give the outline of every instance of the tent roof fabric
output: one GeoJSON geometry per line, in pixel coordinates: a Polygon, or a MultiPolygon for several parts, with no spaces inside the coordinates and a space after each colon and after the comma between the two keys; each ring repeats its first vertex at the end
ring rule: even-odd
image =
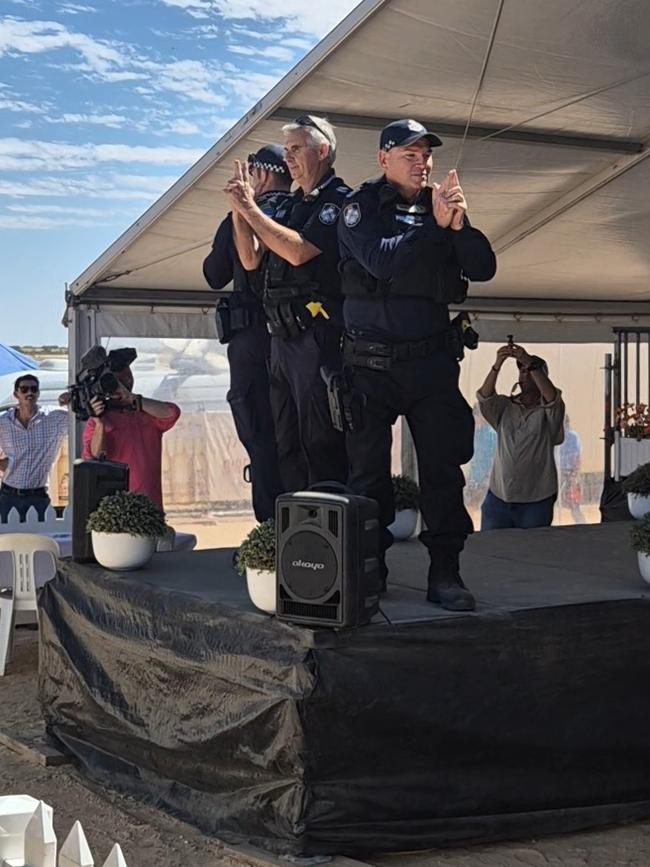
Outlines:
{"type": "Polygon", "coordinates": [[[80,296],[91,286],[172,293],[180,299],[184,291],[209,293],[200,269],[215,229],[228,208],[221,191],[231,172],[232,160],[269,142],[281,141],[281,125],[303,111],[328,115],[338,126],[337,172],[353,186],[375,173],[378,130],[391,119],[411,115],[442,135],[445,144],[435,152],[435,174],[458,165],[473,223],[489,236],[498,254],[499,271],[492,283],[472,286],[472,298],[510,299],[521,309],[534,300],[636,302],[650,299],[650,148],[650,62],[647,51],[650,4],[593,0],[589,3],[482,0],[365,0],[118,240],[70,286],[80,296]],[[460,144],[471,111],[468,140],[460,144]]]}
{"type": "Polygon", "coordinates": [[[0,343],[0,376],[11,373],[19,373],[23,371],[33,370],[38,368],[38,363],[32,358],[14,349],[13,347],[0,343]]]}

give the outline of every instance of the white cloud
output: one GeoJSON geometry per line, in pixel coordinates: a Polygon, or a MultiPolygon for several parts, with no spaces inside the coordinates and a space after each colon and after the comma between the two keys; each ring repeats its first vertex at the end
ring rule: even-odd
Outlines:
{"type": "Polygon", "coordinates": [[[227,83],[228,87],[238,96],[247,101],[249,105],[256,101],[266,94],[279,80],[277,75],[272,75],[264,73],[250,72],[246,72],[240,70],[228,76],[227,83]]]}
{"type": "Polygon", "coordinates": [[[29,141],[13,138],[0,139],[0,169],[12,171],[58,171],[74,168],[82,168],[102,163],[112,162],[125,163],[140,163],[152,165],[173,165],[185,167],[193,163],[203,154],[197,149],[164,146],[156,147],[119,144],[73,144],[35,140],[29,141]]]}
{"type": "Polygon", "coordinates": [[[125,116],[114,114],[97,115],[87,114],[65,113],[58,117],[48,117],[44,119],[49,123],[58,124],[100,125],[111,128],[120,128],[126,124],[128,120],[125,116]]]}
{"type": "Polygon", "coordinates": [[[244,20],[249,19],[272,22],[281,21],[285,22],[290,30],[322,37],[344,18],[357,4],[359,0],[328,0],[328,2],[309,2],[309,0],[285,0],[281,3],[273,5],[266,0],[160,0],[166,5],[180,8],[194,16],[206,17],[212,12],[217,12],[225,18],[231,20],[244,20]]]}
{"type": "Polygon", "coordinates": [[[111,212],[107,212],[106,209],[50,204],[40,204],[29,203],[20,205],[10,204],[6,206],[6,210],[12,213],[25,214],[55,214],[94,217],[100,217],[105,216],[109,213],[114,214],[119,214],[121,210],[115,209],[111,212]]]}
{"type": "Polygon", "coordinates": [[[189,135],[199,133],[201,129],[194,123],[181,118],[172,122],[169,126],[169,131],[176,134],[183,135],[189,135]]]}
{"type": "Polygon", "coordinates": [[[3,97],[0,92],[0,110],[23,113],[44,113],[45,109],[43,107],[21,100],[3,97]]]}
{"type": "Polygon", "coordinates": [[[0,228],[4,229],[25,230],[38,230],[45,231],[67,227],[81,227],[92,230],[101,225],[110,225],[112,221],[106,219],[106,213],[103,219],[94,218],[90,224],[88,218],[76,217],[53,217],[33,215],[0,215],[0,228]]]}
{"type": "Polygon", "coordinates": [[[151,72],[151,86],[156,90],[162,90],[176,93],[191,100],[216,106],[225,106],[227,101],[223,95],[215,92],[213,86],[223,77],[219,68],[215,65],[208,64],[195,60],[182,60],[164,64],[159,64],[148,62],[141,64],[151,72]]]}
{"type": "Polygon", "coordinates": [[[77,197],[82,199],[121,200],[141,200],[152,201],[160,195],[177,180],[177,175],[164,176],[123,174],[115,172],[105,175],[90,174],[75,178],[69,177],[53,177],[41,176],[21,181],[8,181],[0,179],[0,195],[13,199],[34,198],[66,198],[77,197]]]}
{"type": "Polygon", "coordinates": [[[105,42],[98,41],[87,35],[70,31],[61,23],[50,21],[26,21],[9,17],[0,21],[0,55],[20,53],[27,54],[36,54],[54,50],[68,49],[76,52],[82,57],[87,69],[101,76],[123,66],[126,60],[116,48],[105,42]]]}
{"type": "Polygon", "coordinates": [[[98,11],[95,7],[78,4],[71,2],[64,2],[59,7],[59,12],[63,14],[75,15],[82,13],[94,13],[98,11]]]}
{"type": "Polygon", "coordinates": [[[227,49],[231,52],[247,56],[253,56],[276,59],[287,62],[292,60],[294,56],[294,52],[288,48],[280,45],[266,46],[262,48],[238,44],[230,44],[227,49]]]}

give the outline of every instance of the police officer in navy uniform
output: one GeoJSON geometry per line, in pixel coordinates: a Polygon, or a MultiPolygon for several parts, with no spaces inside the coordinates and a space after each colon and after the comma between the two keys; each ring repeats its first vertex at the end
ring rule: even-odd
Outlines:
{"type": "MultiPolygon", "coordinates": [[[[230,213],[219,226],[210,252],[203,264],[204,276],[210,286],[219,293],[216,312],[217,330],[220,341],[226,344],[230,369],[230,387],[228,397],[238,437],[248,454],[250,461],[253,509],[258,522],[274,517],[275,499],[282,490],[269,395],[268,367],[270,355],[270,338],[262,305],[262,285],[260,272],[244,270],[235,248],[233,235],[239,217],[230,213]],[[232,291],[223,289],[232,281],[232,291]]],[[[266,145],[247,158],[256,201],[260,209],[271,218],[288,199],[291,182],[282,147],[275,145],[266,145]]]]}
{"type": "Polygon", "coordinates": [[[344,435],[332,426],[325,384],[320,373],[321,366],[341,367],[342,305],[338,259],[337,223],[342,205],[350,189],[335,173],[336,140],[333,128],[325,118],[305,114],[284,127],[286,161],[292,178],[298,187],[288,204],[283,205],[271,219],[255,204],[244,166],[236,168],[235,176],[226,188],[234,210],[239,212],[250,228],[249,238],[240,238],[238,249],[247,268],[258,267],[264,255],[265,284],[264,305],[271,333],[271,398],[283,487],[288,491],[305,489],[308,485],[328,480],[346,482],[348,470],[344,435]]]}
{"type": "Polygon", "coordinates": [[[466,216],[467,204],[455,171],[450,172],[441,184],[427,185],[432,166],[432,148],[442,145],[440,139],[415,120],[405,119],[388,124],[381,133],[378,161],[384,175],[378,179],[364,183],[347,198],[339,225],[345,320],[344,358],[353,389],[366,398],[361,425],[347,434],[351,489],[378,501],[385,548],[393,541],[387,528],[395,517],[391,480],[391,426],[401,414],[405,416],[413,437],[418,461],[422,514],[427,529],[419,536],[430,552],[427,599],[451,610],[472,610],[476,604],[459,573],[459,554],[473,526],[463,503],[464,476],[460,467],[472,457],[474,424],[471,410],[459,391],[458,382],[463,328],[459,322],[451,326],[448,305],[464,301],[468,280],[487,281],[495,275],[496,259],[486,236],[471,226],[466,216]]]}

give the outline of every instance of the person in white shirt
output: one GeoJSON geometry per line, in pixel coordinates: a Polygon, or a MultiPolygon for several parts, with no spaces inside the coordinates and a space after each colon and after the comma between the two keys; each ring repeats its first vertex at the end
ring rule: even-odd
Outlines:
{"type": "MultiPolygon", "coordinates": [[[[47,487],[47,478],[62,441],[68,430],[69,418],[67,408],[41,408],[38,404],[40,389],[39,380],[35,375],[28,373],[20,376],[15,380],[14,395],[18,403],[0,414],[0,471],[4,473],[0,489],[0,521],[5,523],[12,508],[17,510],[21,521],[25,520],[28,509],[34,506],[41,521],[50,502],[47,487]]],[[[59,404],[67,404],[67,394],[59,396],[59,404]]]]}
{"type": "Polygon", "coordinates": [[[560,391],[550,379],[546,362],[538,356],[530,355],[520,346],[509,344],[497,350],[496,359],[477,395],[482,416],[497,432],[497,447],[486,497],[481,508],[481,530],[511,528],[525,529],[551,525],[558,488],[558,480],[553,448],[563,442],[565,408],[560,391]],[[508,358],[514,358],[518,368],[518,394],[502,395],[496,393],[496,383],[501,367],[508,358]]]}

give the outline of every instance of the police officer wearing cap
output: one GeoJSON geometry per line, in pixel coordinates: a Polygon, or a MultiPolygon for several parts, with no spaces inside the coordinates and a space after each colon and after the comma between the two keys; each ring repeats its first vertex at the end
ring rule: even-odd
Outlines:
{"type": "Polygon", "coordinates": [[[284,127],[286,161],[292,178],[298,187],[289,202],[278,209],[274,218],[268,218],[255,202],[244,168],[236,168],[236,176],[226,189],[233,207],[243,217],[250,229],[249,239],[239,239],[238,249],[246,267],[259,267],[263,256],[265,277],[264,304],[271,334],[271,397],[282,480],[284,490],[300,490],[312,484],[328,480],[346,482],[348,470],[344,435],[332,427],[325,384],[320,373],[321,366],[339,367],[342,323],[337,225],[341,207],[350,189],[335,173],[336,140],[333,128],[325,118],[305,114],[284,127]]]}
{"type": "Polygon", "coordinates": [[[346,435],[351,471],[349,482],[355,492],[378,500],[385,549],[393,542],[387,527],[395,519],[391,477],[391,425],[403,414],[412,433],[418,461],[422,513],[427,529],[419,536],[430,552],[427,599],[451,610],[472,610],[476,604],[460,577],[458,556],[473,525],[463,503],[464,476],[460,467],[472,457],[474,424],[471,410],[458,388],[461,327],[451,326],[448,305],[464,301],[468,280],[487,281],[495,275],[497,261],[486,237],[468,223],[466,201],[455,171],[450,172],[441,184],[427,185],[432,166],[432,148],[442,145],[440,139],[415,120],[405,119],[388,124],[381,133],[378,161],[384,175],[361,185],[346,200],[339,226],[345,326],[344,357],[353,390],[365,397],[362,423],[346,435]]]}
{"type": "MultiPolygon", "coordinates": [[[[256,518],[260,522],[274,516],[276,496],[282,491],[269,396],[268,366],[270,354],[270,341],[262,304],[262,285],[260,272],[245,270],[235,249],[233,233],[237,231],[238,215],[230,213],[218,227],[211,251],[203,263],[204,278],[218,294],[216,312],[217,330],[220,342],[226,344],[230,369],[230,386],[228,397],[238,437],[249,456],[253,507],[256,518]],[[232,291],[223,289],[232,281],[232,291]]],[[[280,206],[287,201],[291,182],[282,147],[275,145],[266,145],[247,158],[257,206],[272,219],[280,206]]]]}

